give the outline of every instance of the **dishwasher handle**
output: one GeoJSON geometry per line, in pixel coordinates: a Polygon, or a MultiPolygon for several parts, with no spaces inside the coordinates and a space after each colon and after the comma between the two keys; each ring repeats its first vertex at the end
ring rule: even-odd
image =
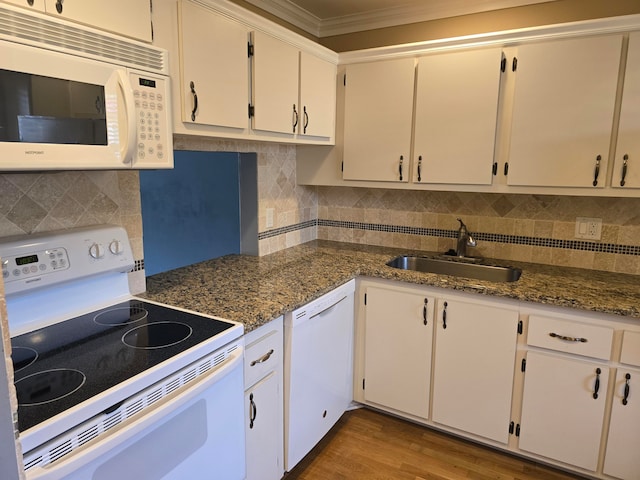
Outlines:
{"type": "Polygon", "coordinates": [[[337,305],[344,301],[347,297],[346,295],[345,295],[331,305],[325,308],[319,312],[314,314],[309,317],[309,319],[312,319],[316,317],[325,315],[325,314],[329,313],[329,311],[334,309],[337,305]]]}

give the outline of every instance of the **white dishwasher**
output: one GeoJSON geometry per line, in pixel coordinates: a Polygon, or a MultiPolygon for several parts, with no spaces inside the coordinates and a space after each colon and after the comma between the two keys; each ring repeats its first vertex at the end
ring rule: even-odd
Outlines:
{"type": "Polygon", "coordinates": [[[352,280],[304,306],[285,315],[284,323],[285,359],[284,363],[285,451],[285,470],[289,471],[312,449],[337,421],[350,405],[353,395],[354,296],[356,280],[352,280]]]}

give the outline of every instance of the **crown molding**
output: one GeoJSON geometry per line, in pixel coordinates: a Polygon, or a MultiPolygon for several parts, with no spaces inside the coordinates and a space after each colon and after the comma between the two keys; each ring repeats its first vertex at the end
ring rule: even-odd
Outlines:
{"type": "Polygon", "coordinates": [[[321,19],[296,5],[289,0],[246,0],[250,3],[319,38],[368,30],[395,26],[457,16],[534,4],[551,2],[557,0],[475,0],[471,3],[467,0],[432,0],[411,5],[397,6],[365,13],[348,15],[333,18],[321,19]]]}

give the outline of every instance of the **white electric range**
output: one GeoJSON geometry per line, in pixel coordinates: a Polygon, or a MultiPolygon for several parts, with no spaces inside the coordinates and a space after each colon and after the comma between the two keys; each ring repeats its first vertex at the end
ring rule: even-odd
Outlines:
{"type": "Polygon", "coordinates": [[[136,264],[125,229],[114,226],[99,226],[41,234],[0,239],[0,255],[5,286],[18,407],[18,423],[27,479],[110,479],[117,478],[162,479],[202,478],[205,471],[208,478],[230,480],[245,478],[243,399],[243,326],[238,323],[174,308],[130,295],[128,274],[136,264]]]}

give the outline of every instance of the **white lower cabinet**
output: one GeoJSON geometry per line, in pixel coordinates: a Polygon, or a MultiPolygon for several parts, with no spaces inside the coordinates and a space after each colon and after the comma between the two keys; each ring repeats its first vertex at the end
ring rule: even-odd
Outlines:
{"type": "Polygon", "coordinates": [[[417,289],[408,290],[382,286],[371,286],[366,288],[366,326],[365,334],[364,397],[367,402],[425,419],[428,418],[431,377],[431,368],[434,298],[417,289]]]}
{"type": "Polygon", "coordinates": [[[515,359],[519,315],[517,310],[478,302],[443,297],[438,299],[435,332],[432,417],[434,422],[505,444],[508,443],[510,422],[515,359]]]}
{"type": "Polygon", "coordinates": [[[284,474],[283,379],[283,318],[281,317],[245,335],[245,428],[246,442],[247,480],[280,480],[284,474]]]}
{"type": "Polygon", "coordinates": [[[522,450],[595,472],[597,468],[606,404],[609,369],[605,364],[533,351],[529,351],[526,360],[524,389],[518,446],[522,450]]]}

